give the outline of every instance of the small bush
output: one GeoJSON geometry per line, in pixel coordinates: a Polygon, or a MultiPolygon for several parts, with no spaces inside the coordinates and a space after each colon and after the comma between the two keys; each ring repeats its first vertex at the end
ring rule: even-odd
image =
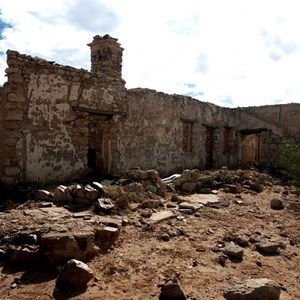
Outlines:
{"type": "Polygon", "coordinates": [[[214,178],[211,176],[207,176],[209,177],[204,177],[200,178],[199,182],[200,180],[204,186],[208,186],[213,185],[214,181],[214,178]]]}
{"type": "Polygon", "coordinates": [[[300,145],[296,143],[296,142],[292,140],[289,140],[284,142],[280,148],[279,153],[279,166],[282,170],[282,174],[290,181],[290,183],[297,185],[300,185],[300,145]]]}

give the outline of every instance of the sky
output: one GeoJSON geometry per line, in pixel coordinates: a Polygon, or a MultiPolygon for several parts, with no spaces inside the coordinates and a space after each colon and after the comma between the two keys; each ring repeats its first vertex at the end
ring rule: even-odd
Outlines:
{"type": "Polygon", "coordinates": [[[171,94],[187,95],[199,100],[227,107],[239,107],[291,103],[300,103],[300,21],[298,0],[147,0],[0,0],[0,86],[5,82],[6,56],[7,49],[17,50],[21,53],[44,58],[61,64],[90,70],[90,50],[87,45],[96,34],[103,35],[108,34],[118,39],[124,49],[123,56],[123,75],[127,88],[147,88],[171,94]]]}

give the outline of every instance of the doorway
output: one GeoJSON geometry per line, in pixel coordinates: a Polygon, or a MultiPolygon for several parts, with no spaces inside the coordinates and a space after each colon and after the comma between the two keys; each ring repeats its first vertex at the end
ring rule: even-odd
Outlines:
{"type": "Polygon", "coordinates": [[[241,163],[243,167],[250,167],[254,166],[256,167],[258,166],[260,162],[260,158],[261,140],[259,135],[257,134],[242,134],[241,137],[241,163]]]}
{"type": "Polygon", "coordinates": [[[214,158],[213,160],[214,142],[214,128],[208,127],[206,127],[206,138],[205,142],[206,156],[206,163],[205,168],[207,169],[211,169],[213,166],[214,158]]]}
{"type": "Polygon", "coordinates": [[[88,166],[95,171],[99,172],[101,174],[105,175],[109,174],[111,170],[112,158],[111,153],[110,126],[108,125],[109,121],[108,117],[96,115],[90,115],[89,130],[89,141],[87,157],[88,159],[88,166]]]}

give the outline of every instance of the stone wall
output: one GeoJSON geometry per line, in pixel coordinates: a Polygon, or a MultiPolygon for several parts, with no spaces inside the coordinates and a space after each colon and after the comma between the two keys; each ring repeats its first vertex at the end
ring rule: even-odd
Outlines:
{"type": "Polygon", "coordinates": [[[181,171],[185,168],[204,168],[206,165],[206,143],[208,131],[212,130],[212,158],[213,166],[218,166],[235,161],[236,153],[233,140],[234,132],[229,129],[234,127],[234,115],[232,110],[219,107],[210,103],[205,103],[188,97],[176,95],[170,95],[147,89],[133,89],[127,91],[126,101],[128,104],[128,111],[127,118],[124,118],[120,127],[119,147],[121,155],[121,162],[123,170],[138,164],[142,169],[148,169],[153,168],[159,171],[163,176],[177,171],[181,171]],[[224,132],[227,132],[227,149],[224,149],[224,132]]]}
{"type": "MultiPolygon", "coordinates": [[[[243,134],[253,134],[259,136],[259,164],[262,166],[275,166],[278,162],[278,153],[283,141],[291,139],[298,141],[300,140],[300,104],[292,103],[290,104],[255,107],[239,108],[235,109],[236,117],[236,129],[243,134]]],[[[241,153],[240,155],[240,161],[241,159],[241,153]]]]}
{"type": "Polygon", "coordinates": [[[188,169],[200,169],[218,167],[225,165],[234,168],[242,166],[261,165],[268,166],[276,163],[282,141],[291,138],[300,140],[300,104],[278,105],[270,106],[228,109],[180,95],[170,95],[147,89],[135,89],[127,90],[121,74],[122,49],[116,39],[107,35],[103,37],[96,36],[90,45],[91,53],[92,72],[56,64],[42,59],[20,54],[15,51],[7,51],[7,72],[8,79],[0,93],[0,181],[10,184],[20,181],[35,181],[42,182],[61,181],[82,175],[92,170],[113,175],[122,175],[127,170],[137,165],[142,169],[157,169],[162,176],[188,169]]]}
{"type": "Polygon", "coordinates": [[[279,134],[286,137],[299,137],[300,131],[300,104],[294,103],[290,103],[292,104],[274,105],[255,107],[251,107],[239,109],[235,109],[239,112],[242,112],[241,122],[245,128],[246,125],[247,127],[246,120],[247,119],[246,115],[251,116],[255,120],[256,124],[260,123],[264,126],[269,127],[275,134],[279,134]]]}
{"type": "Polygon", "coordinates": [[[113,123],[113,115],[121,113],[124,108],[120,100],[125,94],[124,81],[111,78],[103,74],[93,74],[82,69],[78,70],[68,67],[63,67],[52,62],[20,54],[14,51],[7,51],[7,59],[8,67],[6,71],[8,76],[8,82],[5,84],[1,104],[2,120],[3,124],[0,135],[2,142],[3,160],[0,169],[0,175],[3,181],[7,183],[15,182],[16,180],[37,181],[41,182],[63,180],[84,173],[87,169],[87,152],[89,147],[90,131],[90,119],[99,117],[103,119],[99,126],[106,127],[106,122],[113,123]]]}

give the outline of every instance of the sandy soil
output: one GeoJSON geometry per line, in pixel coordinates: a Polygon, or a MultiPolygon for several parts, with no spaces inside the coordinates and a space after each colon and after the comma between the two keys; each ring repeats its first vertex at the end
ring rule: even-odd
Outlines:
{"type": "MultiPolygon", "coordinates": [[[[222,290],[233,282],[250,278],[269,278],[280,284],[282,288],[280,300],[300,299],[300,195],[291,193],[290,189],[276,183],[266,185],[261,193],[244,190],[238,194],[226,193],[222,190],[218,190],[219,203],[202,207],[196,213],[188,214],[176,212],[174,218],[155,224],[149,224],[140,218],[141,208],[135,207],[122,213],[121,218],[126,221],[116,242],[111,248],[97,255],[87,263],[95,274],[85,290],[62,292],[55,288],[57,269],[43,264],[33,264],[24,268],[7,264],[2,256],[0,271],[0,299],[86,299],[129,300],[159,299],[160,285],[170,278],[178,278],[188,299],[223,299],[222,290]],[[238,261],[227,259],[222,260],[221,246],[238,238],[245,242],[243,259],[238,261]],[[278,255],[263,255],[256,250],[256,241],[281,241],[281,246],[278,255]],[[284,210],[274,210],[270,208],[270,200],[275,197],[283,200],[284,210]],[[165,232],[169,235],[169,240],[161,239],[165,232]]],[[[7,210],[1,213],[1,237],[16,233],[17,229],[32,228],[39,227],[37,223],[31,224],[23,209],[33,209],[24,205],[18,208],[7,210]],[[19,211],[17,218],[14,212],[19,211]]],[[[166,207],[171,201],[172,193],[168,193],[163,202],[165,207],[159,207],[156,211],[171,209],[166,207]]],[[[57,217],[48,226],[56,226],[65,219],[57,217]]]]}

